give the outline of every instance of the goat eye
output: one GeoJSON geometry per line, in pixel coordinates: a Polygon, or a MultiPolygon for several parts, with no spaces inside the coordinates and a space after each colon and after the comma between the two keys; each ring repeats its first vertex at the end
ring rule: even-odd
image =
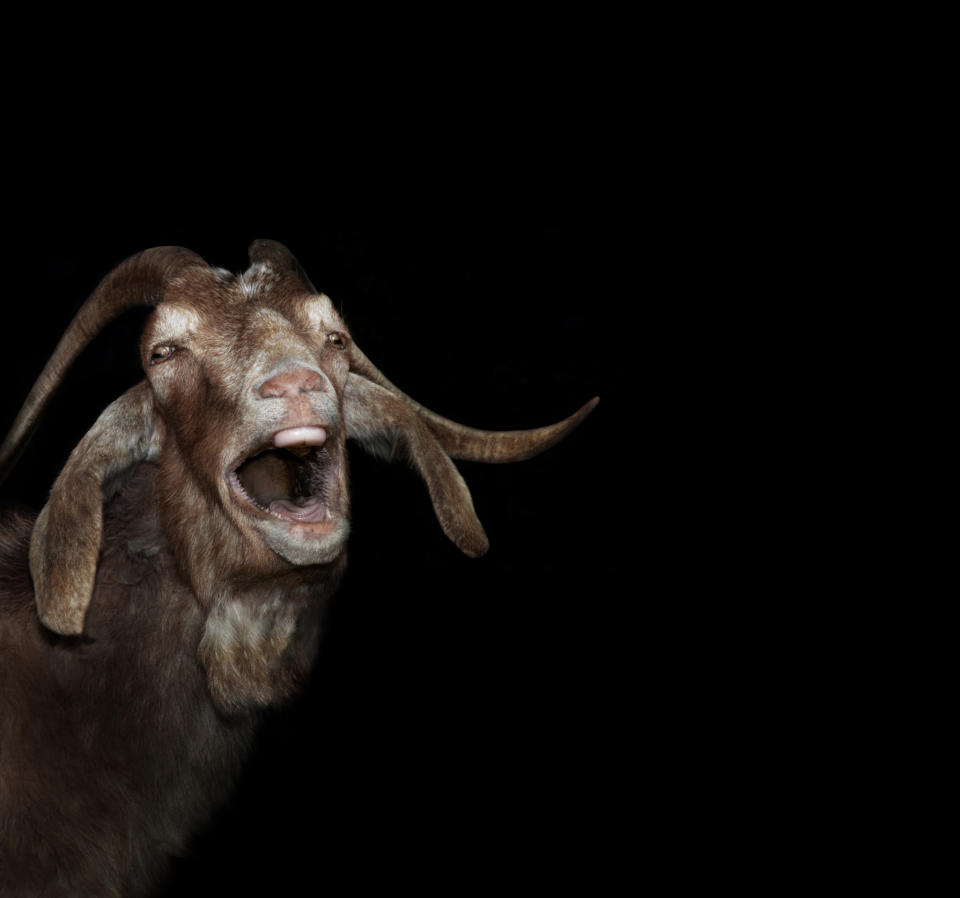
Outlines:
{"type": "Polygon", "coordinates": [[[155,365],[167,360],[177,351],[177,347],[173,346],[159,346],[153,349],[150,362],[151,366],[155,365]]]}
{"type": "Polygon", "coordinates": [[[346,340],[344,336],[337,332],[332,332],[327,335],[327,341],[337,349],[342,350],[346,348],[346,340]]]}

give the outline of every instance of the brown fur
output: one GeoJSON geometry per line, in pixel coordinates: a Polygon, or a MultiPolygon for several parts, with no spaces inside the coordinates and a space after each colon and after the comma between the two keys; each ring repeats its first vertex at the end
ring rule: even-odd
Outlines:
{"type": "Polygon", "coordinates": [[[80,311],[68,353],[51,360],[0,453],[0,472],[13,462],[63,369],[106,311],[123,306],[116,291],[139,290],[145,302],[159,290],[162,300],[145,328],[141,349],[146,379],[110,405],[72,453],[38,518],[13,513],[0,517],[0,895],[9,898],[44,896],[144,896],[156,885],[168,856],[183,851],[190,835],[226,795],[250,744],[260,711],[287,701],[306,680],[316,653],[323,608],[343,576],[350,511],[345,443],[349,435],[371,450],[400,446],[424,479],[443,531],[468,555],[483,554],[488,542],[445,443],[482,457],[477,441],[493,440],[503,447],[492,460],[519,458],[554,442],[586,414],[518,438],[465,429],[429,412],[399,393],[356,348],[329,299],[316,293],[292,256],[280,245],[260,241],[251,248],[251,267],[242,277],[206,267],[198,257],[175,248],[148,251],[118,267],[80,311]],[[295,496],[330,514],[308,519],[273,514],[236,485],[235,473],[289,427],[324,433],[325,462],[313,461],[311,491],[295,496]]]}
{"type": "MultiPolygon", "coordinates": [[[[0,894],[14,898],[51,894],[135,896],[148,893],[169,855],[182,852],[192,831],[227,794],[253,735],[256,715],[226,716],[211,701],[205,672],[197,657],[206,615],[176,566],[152,508],[157,467],[145,463],[131,476],[125,490],[106,506],[104,536],[97,576],[96,593],[82,637],[56,637],[37,621],[25,552],[32,521],[24,516],[4,516],[0,537],[0,894]]],[[[310,659],[308,652],[284,659],[260,694],[261,704],[290,692],[290,683],[302,678],[310,659]]]]}

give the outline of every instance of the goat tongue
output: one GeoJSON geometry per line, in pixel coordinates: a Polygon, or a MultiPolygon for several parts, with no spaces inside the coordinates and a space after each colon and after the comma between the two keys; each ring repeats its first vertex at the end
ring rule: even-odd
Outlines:
{"type": "Polygon", "coordinates": [[[302,426],[281,430],[274,437],[274,446],[278,448],[287,448],[297,446],[321,446],[325,443],[327,436],[325,429],[317,426],[302,426]]]}
{"type": "Polygon", "coordinates": [[[276,499],[269,504],[269,511],[278,516],[292,521],[309,523],[325,521],[330,518],[329,510],[324,502],[318,496],[312,496],[293,499],[276,499]]]}

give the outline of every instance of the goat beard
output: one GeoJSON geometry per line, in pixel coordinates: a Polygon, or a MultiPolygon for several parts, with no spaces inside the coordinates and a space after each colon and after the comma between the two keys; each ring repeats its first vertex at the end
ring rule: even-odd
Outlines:
{"type": "MultiPolygon", "coordinates": [[[[207,616],[196,655],[206,675],[210,695],[219,712],[232,717],[282,705],[295,696],[307,681],[319,647],[319,635],[329,598],[337,591],[347,565],[345,552],[329,565],[293,566],[265,547],[255,554],[269,557],[270,563],[254,563],[245,571],[234,568],[230,573],[196,583],[194,591],[207,616]]],[[[224,558],[217,558],[221,572],[224,558]]],[[[211,568],[199,568],[208,574],[211,568]]]]}
{"type": "Polygon", "coordinates": [[[343,556],[337,563],[324,569],[321,577],[317,571],[298,570],[267,582],[232,586],[229,590],[222,589],[213,594],[196,656],[206,673],[209,691],[217,709],[229,717],[283,704],[298,693],[309,677],[319,646],[321,628],[329,599],[339,587],[347,561],[343,556]]]}
{"type": "MultiPolygon", "coordinates": [[[[170,467],[154,480],[155,489],[163,490],[163,484],[181,484],[175,494],[158,493],[156,497],[172,557],[179,560],[180,572],[190,586],[206,617],[196,657],[204,669],[211,698],[222,715],[235,716],[282,704],[292,698],[307,680],[318,648],[319,633],[327,600],[339,587],[346,565],[346,552],[342,549],[330,563],[298,565],[289,561],[271,549],[257,528],[243,518],[237,520],[222,507],[220,496],[214,487],[202,488],[196,477],[179,476],[178,468],[184,460],[169,457],[160,463],[170,467]]],[[[278,520],[277,527],[292,526],[278,520]]]]}

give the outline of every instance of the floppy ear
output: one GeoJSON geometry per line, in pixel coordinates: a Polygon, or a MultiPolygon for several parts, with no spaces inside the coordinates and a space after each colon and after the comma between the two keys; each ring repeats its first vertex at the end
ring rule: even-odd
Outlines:
{"type": "Polygon", "coordinates": [[[137,462],[149,458],[155,451],[152,395],[145,381],[128,391],[107,407],[73,451],[52,488],[49,499],[39,516],[32,533],[29,559],[39,617],[48,628],[62,635],[81,635],[93,590],[102,535],[102,505],[110,479],[137,462]]]}
{"type": "Polygon", "coordinates": [[[490,546],[485,533],[475,513],[469,490],[450,458],[414,409],[403,399],[359,374],[350,372],[346,381],[343,404],[346,435],[359,441],[369,452],[391,458],[397,449],[403,449],[427,485],[436,516],[445,534],[466,554],[472,557],[483,555],[490,546]]]}

